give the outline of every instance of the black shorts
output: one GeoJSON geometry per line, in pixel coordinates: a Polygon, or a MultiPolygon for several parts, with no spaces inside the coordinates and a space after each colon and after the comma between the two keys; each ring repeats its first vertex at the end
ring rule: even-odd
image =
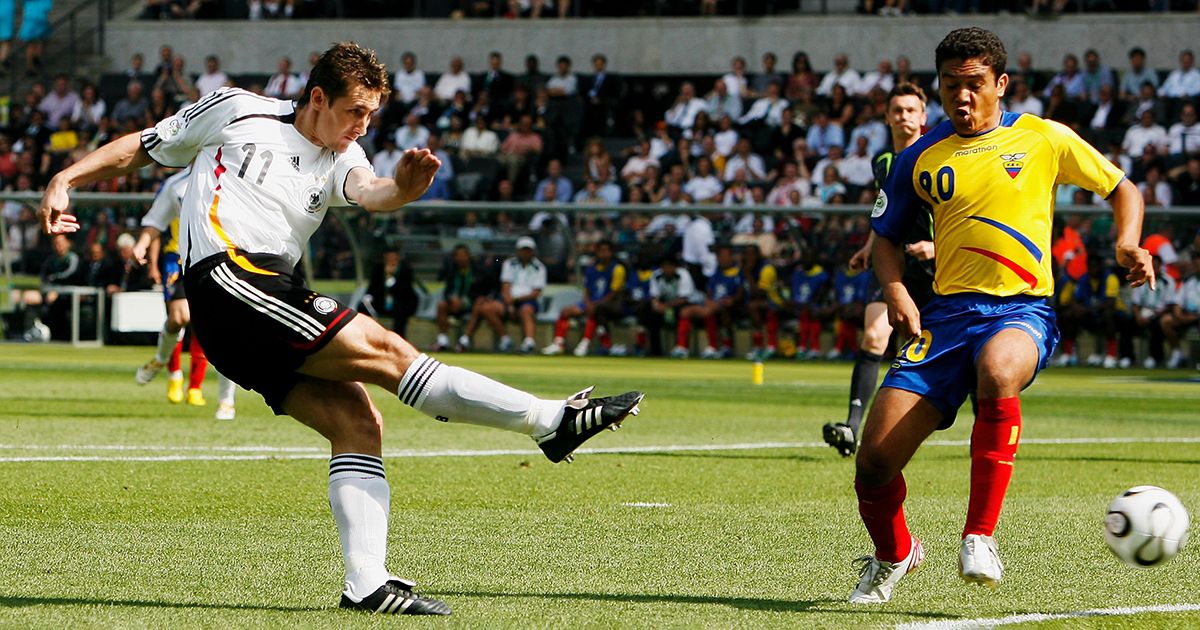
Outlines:
{"type": "Polygon", "coordinates": [[[318,294],[306,287],[302,276],[280,257],[263,254],[243,254],[252,266],[275,275],[243,269],[226,254],[217,254],[192,265],[184,275],[191,314],[192,329],[208,358],[221,373],[245,388],[258,392],[277,415],[285,415],[282,406],[287,395],[302,378],[297,371],[308,356],[320,351],[357,313],[330,297],[318,294]]]}
{"type": "MultiPolygon", "coordinates": [[[[934,297],[932,277],[926,273],[918,270],[911,273],[907,273],[902,277],[902,281],[920,311],[934,297]]],[[[870,270],[871,274],[867,291],[868,298],[866,303],[881,302],[885,301],[882,293],[882,289],[874,272],[870,270]]]]}

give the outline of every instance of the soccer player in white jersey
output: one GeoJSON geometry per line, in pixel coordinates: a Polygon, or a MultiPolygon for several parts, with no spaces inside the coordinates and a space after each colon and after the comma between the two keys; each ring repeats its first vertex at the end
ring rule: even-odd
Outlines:
{"type": "Polygon", "coordinates": [[[392,211],[420,197],[428,188],[441,162],[426,149],[406,151],[393,173],[377,177],[356,142],[388,93],[388,75],[373,53],[352,43],[338,43],[325,52],[313,68],[302,98],[296,103],[260,97],[238,89],[220,89],[145,131],[114,140],[56,175],[47,187],[39,213],[46,233],[77,231],[79,222],[67,212],[70,188],[133,170],[154,161],[174,167],[193,165],[182,207],[180,239],[193,328],[215,366],[242,386],[260,393],[277,414],[290,415],[318,432],[332,443],[328,495],[340,536],[346,572],[340,607],[390,614],[450,614],[447,604],[414,592],[415,583],[391,575],[385,566],[390,493],[382,460],[382,420],[363,384],[378,384],[422,413],[444,422],[463,422],[529,434],[552,462],[566,460],[584,441],[639,411],[640,391],[607,398],[590,398],[591,387],[565,400],[544,400],[424,355],[405,340],[329,297],[310,291],[293,268],[328,207],[355,204],[369,211],[392,211]]]}
{"type": "MultiPolygon", "coordinates": [[[[135,380],[140,385],[148,384],[166,364],[170,366],[167,400],[175,404],[183,400],[183,378],[179,368],[179,357],[182,343],[178,337],[191,320],[183,281],[181,260],[178,253],[179,215],[191,170],[187,168],[167,178],[159,190],[151,207],[141,222],[142,230],[134,247],[134,257],[141,264],[151,263],[160,273],[167,313],[167,319],[159,336],[156,355],[136,371],[135,380]]],[[[204,401],[200,388],[207,359],[194,336],[191,340],[191,380],[187,394],[189,404],[204,406],[204,401]]],[[[215,416],[218,420],[233,420],[236,414],[235,400],[236,384],[219,372],[218,405],[215,416]]]]}

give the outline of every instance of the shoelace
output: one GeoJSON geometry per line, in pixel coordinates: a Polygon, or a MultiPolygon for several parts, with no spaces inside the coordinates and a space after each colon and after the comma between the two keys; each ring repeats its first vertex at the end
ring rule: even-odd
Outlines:
{"type": "Polygon", "coordinates": [[[853,562],[860,565],[858,570],[860,579],[870,570],[872,566],[877,566],[876,572],[872,575],[871,582],[872,588],[876,588],[886,581],[894,571],[895,566],[878,560],[874,557],[869,555],[857,558],[853,562]]]}

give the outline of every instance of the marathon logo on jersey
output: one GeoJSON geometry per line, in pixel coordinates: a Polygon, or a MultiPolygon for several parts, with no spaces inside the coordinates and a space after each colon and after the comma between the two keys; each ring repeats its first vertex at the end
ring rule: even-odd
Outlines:
{"type": "Polygon", "coordinates": [[[1020,153],[1002,154],[1000,157],[1004,164],[1004,167],[1010,178],[1015,179],[1022,169],[1024,165],[1023,161],[1027,154],[1022,152],[1020,153]]]}
{"type": "Polygon", "coordinates": [[[326,198],[326,193],[324,188],[314,185],[307,188],[304,193],[304,201],[307,211],[311,213],[317,213],[325,206],[326,198]]]}

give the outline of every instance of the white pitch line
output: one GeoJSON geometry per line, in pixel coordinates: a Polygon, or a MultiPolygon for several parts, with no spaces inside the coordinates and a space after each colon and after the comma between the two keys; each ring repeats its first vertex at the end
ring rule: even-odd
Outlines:
{"type": "MultiPolygon", "coordinates": [[[[0,445],[0,450],[123,451],[178,452],[183,451],[189,454],[115,456],[111,455],[41,455],[0,457],[0,463],[37,462],[151,462],[293,460],[324,459],[328,457],[326,449],[314,447],[235,446],[93,445],[0,445]],[[231,452],[237,454],[208,454],[231,452]]],[[[683,445],[654,445],[579,449],[579,454],[618,454],[731,451],[783,449],[829,448],[824,442],[756,442],[750,443],[683,445]]],[[[1200,443],[1200,437],[1173,437],[1032,438],[1023,440],[1023,444],[1062,445],[1160,443],[1200,443]]],[[[399,450],[385,451],[384,458],[480,457],[519,455],[523,456],[538,455],[540,451],[533,449],[498,449],[478,450],[455,449],[451,450],[399,450]]],[[[925,445],[961,447],[969,446],[968,440],[930,440],[925,445]]]]}
{"type": "Polygon", "coordinates": [[[989,628],[997,626],[1024,623],[1032,623],[1068,619],[1107,616],[1127,616],[1150,613],[1200,612],[1200,604],[1172,604],[1135,607],[1123,607],[1077,611],[1061,613],[1031,613],[999,618],[987,618],[906,623],[897,625],[895,630],[963,630],[979,628],[989,628]]]}

